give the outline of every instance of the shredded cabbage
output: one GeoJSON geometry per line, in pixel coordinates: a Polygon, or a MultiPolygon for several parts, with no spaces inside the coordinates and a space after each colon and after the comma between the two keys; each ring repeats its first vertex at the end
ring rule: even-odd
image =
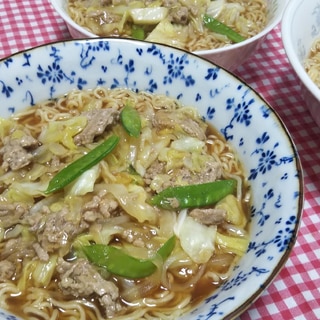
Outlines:
{"type": "Polygon", "coordinates": [[[70,150],[74,150],[78,147],[74,144],[73,138],[75,135],[83,130],[87,123],[87,118],[83,116],[78,116],[67,120],[59,121],[49,122],[48,126],[42,131],[39,137],[39,141],[43,143],[59,142],[70,150]]]}
{"type": "Polygon", "coordinates": [[[201,152],[203,149],[205,145],[205,142],[193,137],[188,136],[175,140],[171,143],[171,147],[175,149],[180,151],[195,152],[201,152]]]}
{"type": "Polygon", "coordinates": [[[35,199],[33,198],[39,197],[43,195],[43,190],[45,190],[47,186],[47,182],[13,182],[6,192],[5,191],[4,195],[8,201],[15,202],[24,202],[28,204],[33,204],[35,199]]]}
{"type": "Polygon", "coordinates": [[[0,119],[0,138],[2,139],[8,135],[13,126],[13,122],[9,120],[1,118],[0,119]]]}
{"type": "Polygon", "coordinates": [[[32,260],[25,264],[22,272],[22,276],[19,279],[18,285],[17,285],[20,290],[23,291],[28,287],[32,285],[35,285],[39,287],[44,287],[48,285],[52,277],[56,267],[57,261],[57,255],[51,255],[49,261],[46,262],[38,260],[32,260]]]}
{"type": "Polygon", "coordinates": [[[43,262],[45,261],[34,261],[35,265],[34,271],[32,273],[32,278],[34,282],[37,287],[43,287],[47,286],[50,282],[56,267],[57,261],[57,255],[50,255],[50,257],[49,261],[43,262]]]}
{"type": "Polygon", "coordinates": [[[170,141],[170,136],[161,136],[157,137],[155,133],[154,134],[150,128],[144,128],[141,134],[140,138],[140,142],[137,147],[136,154],[136,159],[134,165],[137,172],[142,176],[144,176],[146,169],[157,159],[159,154],[169,145],[170,141]]]}
{"type": "Polygon", "coordinates": [[[184,48],[187,42],[188,38],[188,26],[176,25],[171,23],[168,19],[165,19],[158,23],[158,24],[153,30],[146,38],[146,41],[163,43],[169,45],[175,46],[179,48],[184,48]]]}
{"type": "Polygon", "coordinates": [[[216,244],[221,246],[222,247],[227,251],[229,251],[235,253],[240,256],[244,255],[248,247],[249,243],[249,238],[247,237],[234,237],[225,235],[218,232],[217,231],[216,238],[216,244]]]}
{"type": "Polygon", "coordinates": [[[18,287],[20,291],[25,291],[28,286],[29,286],[29,282],[32,277],[32,272],[34,271],[35,267],[36,261],[29,261],[23,265],[22,274],[19,279],[17,286],[18,287]]]}
{"type": "Polygon", "coordinates": [[[61,156],[65,155],[68,151],[64,146],[58,143],[53,142],[48,144],[48,150],[53,154],[61,157],[61,156]]]}
{"type": "Polygon", "coordinates": [[[225,210],[227,213],[226,220],[231,223],[239,227],[244,228],[247,223],[247,219],[244,212],[240,205],[235,196],[230,194],[221,200],[216,204],[216,208],[225,210]]]}
{"type": "Polygon", "coordinates": [[[132,19],[135,24],[157,24],[164,19],[165,19],[168,14],[168,8],[162,7],[156,7],[152,8],[140,8],[128,10],[132,19]]]}
{"type": "Polygon", "coordinates": [[[172,148],[163,148],[160,153],[158,157],[160,161],[166,162],[166,171],[168,172],[171,170],[183,167],[185,159],[189,154],[188,152],[184,151],[177,150],[172,148]]]}
{"type": "Polygon", "coordinates": [[[97,224],[92,227],[90,231],[91,236],[92,234],[92,239],[95,243],[108,245],[111,240],[112,240],[114,235],[121,233],[123,231],[123,227],[119,225],[110,224],[105,222],[102,226],[97,224]]]}
{"type": "Polygon", "coordinates": [[[210,1],[210,2],[207,9],[206,13],[214,18],[218,17],[224,7],[226,3],[226,1],[224,0],[216,0],[214,1],[210,1]]]}
{"type": "Polygon", "coordinates": [[[66,190],[67,195],[78,196],[84,195],[89,192],[91,192],[94,190],[94,186],[96,181],[100,174],[100,166],[101,165],[97,164],[80,175],[74,182],[70,184],[65,188],[66,190]]]}
{"type": "Polygon", "coordinates": [[[111,184],[107,187],[109,192],[113,194],[113,195],[118,201],[121,207],[130,215],[135,218],[140,222],[148,221],[154,224],[158,219],[158,213],[155,208],[154,208],[146,202],[147,196],[146,192],[143,187],[137,186],[131,186],[131,191],[123,185],[117,184],[111,184]]]}
{"type": "Polygon", "coordinates": [[[158,231],[159,236],[169,239],[172,235],[172,226],[174,226],[176,222],[176,214],[174,211],[168,210],[162,210],[161,213],[159,220],[159,233],[158,231]]]}
{"type": "Polygon", "coordinates": [[[4,228],[0,225],[0,242],[2,242],[4,240],[6,229],[4,228]]]}
{"type": "Polygon", "coordinates": [[[178,219],[177,223],[174,228],[175,232],[177,236],[180,240],[181,246],[185,252],[189,255],[192,260],[197,263],[206,263],[211,257],[215,250],[215,244],[214,246],[217,230],[217,226],[206,226],[196,221],[192,217],[186,216],[186,212],[182,212],[184,219],[178,219]]]}

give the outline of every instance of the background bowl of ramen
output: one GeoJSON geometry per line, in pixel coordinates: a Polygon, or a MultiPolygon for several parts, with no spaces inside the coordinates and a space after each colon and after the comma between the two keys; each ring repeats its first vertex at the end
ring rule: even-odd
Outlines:
{"type": "MultiPolygon", "coordinates": [[[[320,126],[320,89],[308,74],[305,68],[305,64],[306,60],[310,54],[313,43],[320,38],[320,0],[291,0],[288,5],[285,11],[282,23],[282,41],[289,61],[292,67],[300,81],[301,90],[306,106],[309,110],[317,124],[320,126]]],[[[317,74],[319,80],[319,70],[320,62],[318,61],[312,69],[312,73],[317,74]]]]}
{"type": "MultiPolygon", "coordinates": [[[[290,0],[265,0],[267,4],[267,23],[263,29],[256,35],[242,42],[215,49],[196,51],[195,53],[200,56],[210,60],[220,66],[225,68],[230,71],[233,70],[245,61],[257,50],[268,34],[281,20],[286,3],[290,0]]],[[[53,7],[66,23],[70,33],[73,38],[94,37],[98,37],[87,29],[73,21],[69,15],[67,8],[68,0],[50,0],[53,7]]]]}
{"type": "MultiPolygon", "coordinates": [[[[234,149],[244,167],[252,194],[252,203],[250,209],[250,242],[246,253],[233,270],[229,279],[204,300],[195,305],[188,313],[181,316],[179,320],[222,319],[231,319],[241,314],[258,298],[279,272],[285,263],[295,242],[303,204],[303,181],[300,164],[296,149],[284,125],[274,110],[251,88],[239,79],[223,69],[196,55],[164,45],[121,39],[82,39],[49,44],[19,53],[0,61],[1,106],[0,117],[5,118],[35,103],[60,96],[74,89],[86,89],[101,86],[112,88],[128,88],[136,91],[141,90],[156,94],[164,94],[178,99],[182,104],[193,105],[198,109],[203,119],[214,127],[234,149]]],[[[9,319],[9,312],[4,310],[3,294],[0,298],[0,319],[9,319]]]]}

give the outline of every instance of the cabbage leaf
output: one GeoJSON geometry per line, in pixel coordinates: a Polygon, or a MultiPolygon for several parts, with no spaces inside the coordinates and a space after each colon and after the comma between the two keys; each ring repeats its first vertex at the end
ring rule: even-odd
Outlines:
{"type": "Polygon", "coordinates": [[[117,199],[120,205],[128,214],[136,219],[141,223],[147,221],[154,224],[158,219],[158,211],[146,202],[147,196],[146,192],[143,187],[137,186],[131,186],[130,190],[123,185],[119,184],[108,184],[107,187],[108,191],[117,199]]]}
{"type": "Polygon", "coordinates": [[[185,214],[185,210],[179,214],[185,215],[182,219],[179,217],[174,229],[177,236],[180,240],[181,246],[185,252],[189,255],[192,260],[197,263],[206,263],[211,257],[215,250],[215,244],[214,246],[217,230],[217,226],[206,226],[196,221],[191,217],[190,217],[185,214]]]}
{"type": "Polygon", "coordinates": [[[83,116],[79,116],[66,120],[49,122],[48,126],[42,131],[39,137],[39,141],[45,144],[53,142],[59,142],[67,148],[74,151],[77,147],[74,142],[73,139],[74,136],[83,130],[87,123],[87,118],[83,116]]]}
{"type": "Polygon", "coordinates": [[[187,136],[179,139],[175,140],[171,143],[171,147],[175,149],[180,151],[197,152],[201,152],[203,149],[205,145],[205,142],[193,137],[187,136]]]}
{"type": "Polygon", "coordinates": [[[165,19],[158,23],[158,24],[153,30],[146,38],[146,41],[163,43],[169,45],[174,46],[180,48],[184,48],[187,42],[188,38],[188,26],[176,25],[172,24],[168,19],[165,19]]]}
{"type": "Polygon", "coordinates": [[[87,170],[80,175],[75,181],[71,183],[67,186],[65,188],[68,195],[77,196],[85,195],[85,194],[93,191],[95,183],[100,174],[100,168],[99,164],[96,164],[96,165],[87,170]]]}
{"type": "Polygon", "coordinates": [[[169,9],[165,7],[150,7],[152,8],[146,7],[148,8],[137,8],[129,10],[129,13],[134,23],[137,24],[152,25],[157,24],[167,17],[169,9]]]}

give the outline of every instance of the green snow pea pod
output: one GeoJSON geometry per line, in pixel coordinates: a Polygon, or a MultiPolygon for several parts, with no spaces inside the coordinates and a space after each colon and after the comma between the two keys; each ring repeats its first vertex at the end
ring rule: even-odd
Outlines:
{"type": "Polygon", "coordinates": [[[245,38],[238,33],[221,22],[210,16],[206,14],[203,17],[203,22],[205,27],[214,32],[227,36],[232,42],[237,43],[245,40],[245,38]]]}
{"type": "Polygon", "coordinates": [[[132,30],[132,35],[131,33],[132,38],[140,40],[144,40],[145,38],[145,33],[143,28],[139,26],[135,25],[133,25],[132,30]]]}
{"type": "Polygon", "coordinates": [[[84,172],[92,167],[102,160],[105,157],[115,148],[119,141],[119,136],[113,135],[106,140],[83,156],[81,157],[64,168],[53,177],[50,181],[47,189],[44,194],[48,194],[57,191],[63,188],[74,180],[78,177],[84,172]]]}
{"type": "MultiPolygon", "coordinates": [[[[143,278],[148,276],[155,272],[157,267],[152,261],[152,259],[138,259],[127,254],[120,249],[115,247],[101,244],[95,244],[93,245],[81,247],[89,261],[98,266],[104,268],[111,273],[120,276],[128,278],[143,278]]],[[[174,248],[175,244],[175,236],[170,237],[156,253],[161,256],[163,260],[166,260],[171,253],[174,248]]]]}
{"type": "Polygon", "coordinates": [[[121,122],[123,126],[129,135],[137,138],[140,134],[141,126],[141,119],[139,114],[137,110],[129,104],[126,104],[124,108],[121,110],[120,117],[121,122]]]}
{"type": "Polygon", "coordinates": [[[184,186],[170,187],[162,191],[156,195],[151,198],[150,204],[166,209],[178,209],[200,207],[209,205],[213,205],[229,194],[231,194],[235,191],[236,187],[236,180],[228,179],[230,180],[222,180],[201,184],[184,186]]]}

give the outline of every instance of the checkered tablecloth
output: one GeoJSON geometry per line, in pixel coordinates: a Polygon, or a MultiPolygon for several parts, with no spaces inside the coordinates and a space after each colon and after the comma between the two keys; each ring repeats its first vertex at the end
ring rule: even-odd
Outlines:
{"type": "MultiPolygon", "coordinates": [[[[311,320],[320,319],[320,129],[312,119],[301,96],[297,79],[286,58],[281,39],[280,26],[271,32],[258,52],[246,63],[238,68],[235,72],[262,95],[279,114],[290,132],[299,152],[304,172],[305,186],[305,201],[302,221],[296,244],[285,266],[265,292],[240,318],[241,320],[252,319],[262,319],[311,320]]],[[[69,39],[70,35],[62,19],[56,14],[47,0],[0,0],[0,59],[18,51],[39,45],[59,40],[69,39]]]]}

